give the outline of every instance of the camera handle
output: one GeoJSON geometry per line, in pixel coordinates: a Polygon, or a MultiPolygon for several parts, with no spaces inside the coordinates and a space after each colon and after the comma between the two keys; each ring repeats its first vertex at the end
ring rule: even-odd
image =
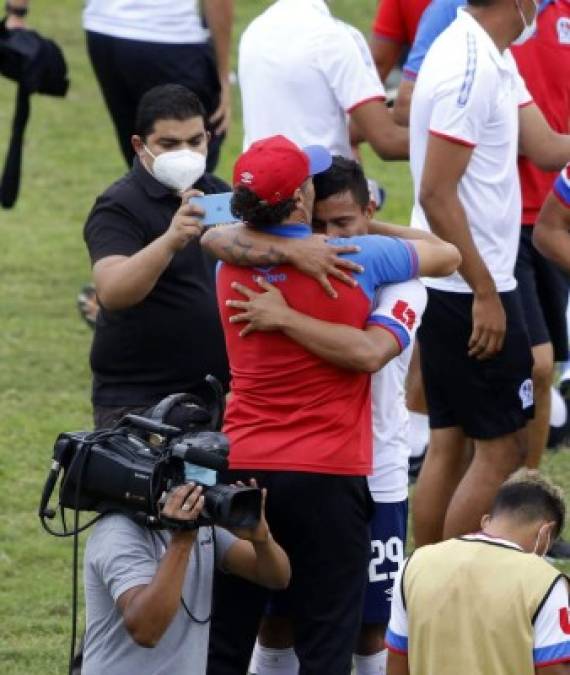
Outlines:
{"type": "Polygon", "coordinates": [[[117,426],[122,426],[128,424],[145,431],[169,438],[179,435],[183,432],[179,428],[165,424],[159,421],[133,414],[128,414],[122,418],[117,426]]]}

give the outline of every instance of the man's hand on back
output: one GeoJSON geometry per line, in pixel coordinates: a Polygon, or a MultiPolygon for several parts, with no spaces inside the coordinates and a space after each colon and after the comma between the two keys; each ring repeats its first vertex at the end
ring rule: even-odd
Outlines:
{"type": "Polygon", "coordinates": [[[247,323],[246,327],[240,332],[240,337],[244,337],[250,333],[257,331],[268,332],[282,329],[285,323],[287,315],[290,309],[280,290],[268,282],[262,277],[257,277],[256,282],[265,292],[257,292],[237,282],[232,283],[232,288],[245,296],[246,300],[227,300],[225,305],[242,311],[231,316],[229,320],[232,323],[247,323]]]}
{"type": "Polygon", "coordinates": [[[350,286],[357,286],[357,282],[346,271],[363,272],[362,266],[348,259],[341,257],[343,253],[359,252],[360,247],[350,244],[339,246],[328,245],[326,235],[313,235],[303,239],[291,240],[288,255],[289,262],[300,271],[312,277],[318,281],[330,297],[336,298],[337,294],[328,276],[333,277],[350,286]]]}

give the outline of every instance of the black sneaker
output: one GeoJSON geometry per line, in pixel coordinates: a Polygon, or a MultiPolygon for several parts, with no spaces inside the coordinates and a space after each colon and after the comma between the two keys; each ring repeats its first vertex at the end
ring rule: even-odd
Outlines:
{"type": "Polygon", "coordinates": [[[561,537],[554,541],[547,553],[547,559],[554,560],[570,560],[570,542],[566,541],[561,537]]]}
{"type": "Polygon", "coordinates": [[[422,454],[414,457],[409,457],[409,467],[408,471],[409,481],[410,484],[414,484],[417,480],[422,466],[426,456],[428,446],[426,445],[422,454]]]}

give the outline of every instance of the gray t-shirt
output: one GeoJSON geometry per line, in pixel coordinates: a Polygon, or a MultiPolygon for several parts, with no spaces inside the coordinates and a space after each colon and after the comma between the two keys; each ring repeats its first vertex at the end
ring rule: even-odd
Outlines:
{"type": "MultiPolygon", "coordinates": [[[[155,648],[149,649],[136,644],[126,629],[116,602],[123,593],[136,586],[149,584],[153,578],[170,536],[168,532],[154,533],[122,515],[108,515],[96,524],[86,544],[84,563],[84,578],[87,616],[87,626],[84,649],[83,675],[204,675],[206,669],[210,622],[198,623],[192,620],[181,605],[172,622],[155,648]]],[[[215,547],[211,528],[201,528],[192,550],[182,592],[187,607],[197,620],[205,620],[210,616],[214,563],[220,566],[227,551],[237,539],[226,530],[215,528],[215,547]]]]}

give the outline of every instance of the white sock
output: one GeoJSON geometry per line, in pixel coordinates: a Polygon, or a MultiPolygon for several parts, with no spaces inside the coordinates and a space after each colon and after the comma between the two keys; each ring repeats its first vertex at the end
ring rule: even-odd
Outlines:
{"type": "Polygon", "coordinates": [[[386,675],[387,661],[387,651],[386,649],[369,656],[354,655],[355,671],[356,675],[386,675]]]}
{"type": "Polygon", "coordinates": [[[429,425],[428,416],[420,413],[409,412],[409,441],[411,452],[411,457],[417,457],[422,455],[429,441],[430,432],[429,425]]]}
{"type": "Polygon", "coordinates": [[[567,410],[565,402],[557,388],[551,386],[551,401],[550,422],[550,426],[555,427],[561,427],[566,423],[567,417],[567,410]]]}
{"type": "Polygon", "coordinates": [[[299,661],[293,648],[277,649],[264,647],[256,640],[249,669],[250,672],[256,675],[297,675],[299,668],[299,661]]]}

